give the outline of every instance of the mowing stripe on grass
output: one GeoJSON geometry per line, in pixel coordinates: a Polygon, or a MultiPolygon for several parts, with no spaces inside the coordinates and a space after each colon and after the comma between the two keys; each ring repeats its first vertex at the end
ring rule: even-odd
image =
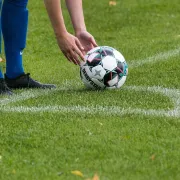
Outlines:
{"type": "Polygon", "coordinates": [[[176,48],[178,49],[171,50],[164,52],[162,52],[153,56],[147,58],[142,60],[134,60],[130,62],[128,62],[130,68],[140,67],[141,66],[145,64],[151,63],[155,63],[161,61],[166,61],[170,58],[173,57],[180,56],[180,47],[176,48]]]}

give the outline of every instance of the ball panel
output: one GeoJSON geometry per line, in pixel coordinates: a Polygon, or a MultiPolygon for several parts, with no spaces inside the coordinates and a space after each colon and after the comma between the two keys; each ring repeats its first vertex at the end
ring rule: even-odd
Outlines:
{"type": "Polygon", "coordinates": [[[116,59],[114,57],[110,56],[107,56],[102,59],[102,64],[103,68],[104,68],[110,71],[114,70],[117,66],[116,59]]]}
{"type": "MultiPolygon", "coordinates": [[[[88,63],[89,62],[92,62],[99,54],[100,53],[95,53],[97,52],[90,54],[87,58],[88,63]]],[[[101,60],[101,59],[100,58],[100,60],[101,60]]]]}
{"type": "Polygon", "coordinates": [[[93,67],[92,70],[93,77],[101,80],[103,79],[105,74],[106,74],[106,72],[102,66],[100,65],[93,67]]]}
{"type": "Polygon", "coordinates": [[[88,55],[93,53],[96,52],[102,48],[100,47],[96,47],[87,52],[88,55]]]}
{"type": "Polygon", "coordinates": [[[109,87],[109,86],[108,82],[117,76],[119,75],[114,71],[109,71],[111,72],[106,73],[104,77],[104,84],[109,87]]]}
{"type": "Polygon", "coordinates": [[[129,70],[128,72],[128,68],[126,68],[126,74],[125,74],[127,77],[129,70]]]}
{"type": "Polygon", "coordinates": [[[128,74],[128,66],[126,62],[124,62],[124,75],[127,76],[128,74]]]}
{"type": "Polygon", "coordinates": [[[115,69],[118,74],[122,74],[123,76],[124,72],[124,64],[123,63],[118,61],[116,69],[115,69]]]}
{"type": "Polygon", "coordinates": [[[108,47],[102,47],[100,50],[101,56],[104,57],[108,55],[109,56],[113,56],[114,58],[113,49],[111,49],[108,47]]]}
{"type": "Polygon", "coordinates": [[[87,64],[92,67],[94,67],[100,64],[101,62],[101,57],[100,59],[98,58],[94,58],[91,62],[87,61],[87,64]]]}
{"type": "Polygon", "coordinates": [[[115,51],[113,50],[115,49],[109,46],[101,46],[101,48],[106,49],[111,51],[115,51]]]}
{"type": "Polygon", "coordinates": [[[93,89],[94,88],[89,82],[82,71],[81,69],[80,71],[80,75],[81,79],[85,85],[88,89],[93,89]]]}
{"type": "Polygon", "coordinates": [[[88,89],[95,89],[93,85],[91,85],[89,81],[85,80],[85,78],[82,78],[82,80],[85,85],[88,89]]]}
{"type": "Polygon", "coordinates": [[[123,86],[124,82],[125,84],[126,78],[128,76],[123,76],[119,81],[117,85],[117,88],[121,88],[119,87],[123,86]]]}
{"type": "Polygon", "coordinates": [[[95,84],[96,84],[98,88],[96,89],[104,89],[106,87],[103,82],[97,79],[93,78],[91,79],[94,83],[95,84]]]}
{"type": "Polygon", "coordinates": [[[94,78],[93,79],[93,75],[88,66],[83,66],[81,69],[81,78],[83,82],[88,88],[97,89],[104,89],[105,87],[105,85],[103,84],[104,83],[94,78]]]}
{"type": "Polygon", "coordinates": [[[82,68],[82,72],[83,72],[86,77],[87,75],[87,79],[94,77],[93,76],[93,75],[89,67],[90,66],[85,66],[82,68]]]}
{"type": "Polygon", "coordinates": [[[117,87],[116,86],[112,86],[110,87],[106,87],[106,89],[110,90],[117,89],[117,87]]]}
{"type": "Polygon", "coordinates": [[[116,59],[120,61],[121,62],[125,62],[125,59],[121,53],[114,49],[113,53],[116,59]]]}
{"type": "Polygon", "coordinates": [[[119,79],[118,76],[115,76],[115,77],[107,82],[110,87],[116,85],[117,84],[119,79]]]}

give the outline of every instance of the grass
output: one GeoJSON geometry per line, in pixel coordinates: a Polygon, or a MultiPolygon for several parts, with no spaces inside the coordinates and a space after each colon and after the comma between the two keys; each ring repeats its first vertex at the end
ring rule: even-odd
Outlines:
{"type": "MultiPolygon", "coordinates": [[[[111,108],[132,109],[166,111],[174,109],[173,99],[157,91],[143,91],[141,87],[167,88],[175,90],[177,99],[180,88],[180,71],[179,56],[169,57],[167,61],[161,61],[145,64],[140,67],[129,67],[129,73],[127,81],[121,90],[105,91],[86,91],[79,77],[79,68],[65,60],[57,45],[42,1],[31,0],[29,4],[30,15],[29,20],[29,29],[27,47],[24,53],[24,64],[26,72],[31,72],[32,77],[43,82],[56,84],[59,89],[49,92],[38,90],[33,91],[27,90],[16,91],[15,101],[6,105],[0,105],[0,179],[61,179],[74,180],[92,178],[96,172],[100,180],[139,179],[157,179],[178,180],[180,176],[179,160],[180,138],[179,124],[180,118],[171,116],[169,117],[163,116],[128,113],[122,114],[117,112],[113,114],[111,108]],[[6,108],[24,107],[27,112],[5,112],[6,108]],[[44,111],[44,107],[66,107],[65,111],[44,111]],[[71,174],[72,170],[79,170],[84,174],[84,178],[71,174]],[[103,111],[93,111],[95,107],[108,108],[110,113],[103,111]],[[22,97],[22,93],[35,97],[19,100],[17,99],[22,97]],[[42,108],[42,111],[30,112],[27,108],[42,108]],[[90,112],[83,111],[84,107],[90,107],[90,112]],[[77,111],[67,110],[73,107],[77,107],[77,111]],[[130,87],[140,87],[135,91],[130,87]]],[[[109,45],[121,51],[129,64],[165,52],[179,48],[180,10],[179,1],[155,0],[149,1],[135,0],[117,1],[117,6],[109,6],[108,1],[102,1],[94,0],[93,2],[84,0],[84,11],[87,28],[95,37],[99,45],[109,45]]],[[[65,20],[69,31],[73,32],[64,3],[63,5],[65,20]]],[[[0,101],[5,100],[5,97],[1,97],[0,101]]],[[[179,108],[178,99],[176,107],[179,108]]]]}

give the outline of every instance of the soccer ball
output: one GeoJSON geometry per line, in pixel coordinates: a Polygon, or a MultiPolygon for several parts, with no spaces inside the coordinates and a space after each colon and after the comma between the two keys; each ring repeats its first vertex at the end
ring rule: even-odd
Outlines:
{"type": "Polygon", "coordinates": [[[109,89],[120,88],[125,83],[127,75],[128,75],[128,66],[123,56],[120,52],[113,48],[108,46],[100,46],[95,48],[94,48],[88,52],[85,56],[85,62],[82,63],[80,67],[80,76],[83,82],[87,88],[94,89],[109,89]]]}

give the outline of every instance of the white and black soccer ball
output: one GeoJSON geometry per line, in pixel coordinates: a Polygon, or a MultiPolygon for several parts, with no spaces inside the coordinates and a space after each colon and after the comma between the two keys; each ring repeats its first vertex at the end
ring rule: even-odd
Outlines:
{"type": "Polygon", "coordinates": [[[87,88],[94,89],[108,89],[119,88],[125,83],[127,75],[128,75],[128,66],[123,56],[120,52],[113,48],[108,46],[100,46],[95,48],[94,48],[88,52],[85,56],[85,62],[82,63],[80,69],[80,75],[83,82],[87,88]]]}

